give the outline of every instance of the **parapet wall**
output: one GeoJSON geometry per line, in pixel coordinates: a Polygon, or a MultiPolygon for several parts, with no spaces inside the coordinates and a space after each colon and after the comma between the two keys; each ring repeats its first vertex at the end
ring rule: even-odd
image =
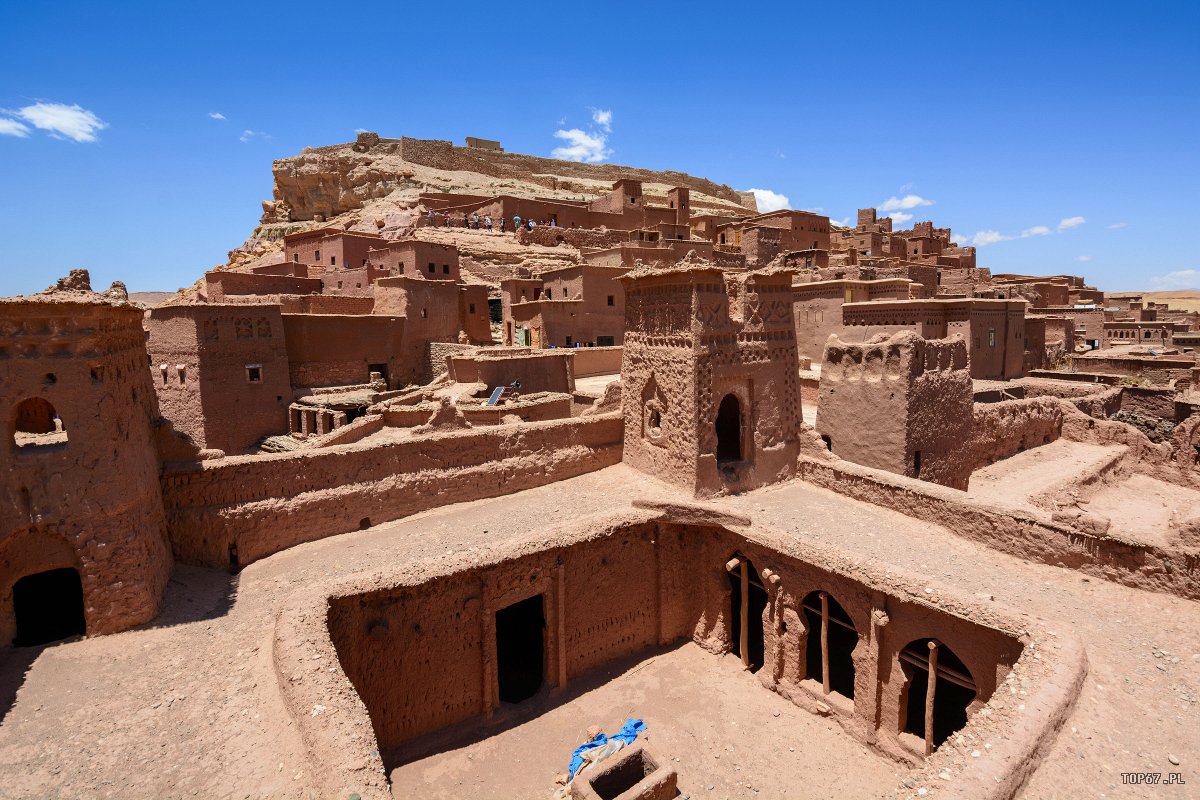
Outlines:
{"type": "Polygon", "coordinates": [[[628,239],[628,231],[576,228],[567,228],[539,225],[532,229],[524,227],[516,233],[518,243],[524,245],[539,245],[551,247],[562,245],[578,248],[606,248],[616,246],[628,239]]]}
{"type": "Polygon", "coordinates": [[[974,426],[970,440],[964,449],[968,452],[972,471],[1020,452],[1056,440],[1061,436],[1065,402],[1051,396],[994,403],[974,403],[974,426]]]}
{"type": "Polygon", "coordinates": [[[622,418],[617,414],[578,419],[476,429],[379,444],[355,444],[287,454],[224,458],[192,465],[168,467],[161,478],[163,497],[174,550],[180,561],[215,567],[228,567],[233,546],[241,566],[290,546],[398,518],[440,505],[508,494],[616,464],[621,458],[622,418]]]}

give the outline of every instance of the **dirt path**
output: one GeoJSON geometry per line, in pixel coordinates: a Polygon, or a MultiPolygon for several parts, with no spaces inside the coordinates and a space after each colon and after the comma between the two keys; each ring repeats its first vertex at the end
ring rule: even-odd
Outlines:
{"type": "Polygon", "coordinates": [[[1077,477],[1081,471],[1099,465],[1122,449],[1058,439],[1054,442],[1025,451],[977,470],[971,475],[968,493],[971,497],[1011,505],[1024,505],[1027,498],[1077,477]]]}

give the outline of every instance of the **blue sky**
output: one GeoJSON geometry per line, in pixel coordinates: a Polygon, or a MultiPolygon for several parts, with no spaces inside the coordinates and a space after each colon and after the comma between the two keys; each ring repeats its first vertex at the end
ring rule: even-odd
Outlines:
{"type": "Polygon", "coordinates": [[[461,142],[467,134],[500,139],[507,150],[545,155],[574,143],[573,155],[702,175],[738,188],[766,189],[839,220],[895,197],[896,213],[932,219],[979,246],[979,263],[1000,272],[1084,274],[1103,289],[1200,288],[1195,218],[1200,201],[1200,3],[1110,3],[534,4],[104,4],[66,2],[6,4],[0,29],[0,218],[10,250],[0,273],[0,295],[38,291],[73,267],[89,267],[97,287],[121,278],[134,290],[171,290],[190,284],[246,239],[271,192],[271,161],[313,146],[352,140],[356,129],[461,142]],[[575,129],[573,142],[554,134],[575,129]]]}

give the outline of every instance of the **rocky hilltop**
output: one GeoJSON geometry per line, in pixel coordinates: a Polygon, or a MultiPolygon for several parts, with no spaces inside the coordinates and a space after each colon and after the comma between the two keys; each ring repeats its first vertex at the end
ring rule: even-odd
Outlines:
{"type": "Polygon", "coordinates": [[[574,247],[518,246],[510,237],[486,236],[476,230],[417,228],[416,219],[424,210],[419,203],[421,193],[453,193],[487,197],[501,195],[568,200],[589,200],[606,194],[616,180],[625,177],[642,181],[646,203],[666,206],[668,190],[678,185],[690,188],[693,212],[741,215],[757,211],[753,195],[703,178],[676,171],[660,171],[610,164],[581,163],[473,147],[458,147],[446,141],[382,138],[373,133],[362,133],[354,142],[306,149],[298,155],[273,162],[274,198],[263,201],[263,216],[245,244],[229,253],[229,261],[218,269],[246,269],[275,259],[287,234],[321,226],[339,227],[395,238],[411,236],[456,244],[463,257],[462,269],[466,279],[495,285],[518,265],[537,269],[571,263],[579,256],[574,247]]]}

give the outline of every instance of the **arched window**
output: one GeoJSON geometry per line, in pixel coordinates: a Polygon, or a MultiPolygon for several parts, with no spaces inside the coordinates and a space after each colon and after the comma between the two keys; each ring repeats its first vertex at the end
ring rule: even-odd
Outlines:
{"type": "Polygon", "coordinates": [[[62,421],[51,402],[39,397],[31,397],[22,401],[16,407],[14,425],[14,443],[19,447],[35,447],[57,445],[67,441],[67,434],[62,421]]]}
{"type": "Polygon", "coordinates": [[[977,687],[968,669],[950,648],[935,639],[920,639],[908,644],[900,653],[901,666],[906,679],[901,698],[901,730],[924,739],[926,755],[931,754],[933,750],[966,724],[968,708],[977,695],[977,687]]]}
{"type": "Polygon", "coordinates": [[[763,615],[767,605],[768,596],[761,578],[750,561],[738,553],[726,564],[731,591],[730,614],[731,652],[741,657],[744,666],[753,673],[763,666],[765,653],[763,615]]]}
{"type": "Polygon", "coordinates": [[[741,426],[741,413],[739,401],[735,394],[729,393],[723,398],[719,407],[716,422],[717,444],[717,462],[723,462],[742,461],[741,426]]]}
{"type": "Polygon", "coordinates": [[[824,694],[835,692],[852,700],[854,696],[855,670],[852,654],[858,640],[857,631],[848,613],[831,595],[822,591],[813,591],[803,599],[802,608],[807,628],[806,657],[806,671],[807,677],[821,682],[824,694]]]}

